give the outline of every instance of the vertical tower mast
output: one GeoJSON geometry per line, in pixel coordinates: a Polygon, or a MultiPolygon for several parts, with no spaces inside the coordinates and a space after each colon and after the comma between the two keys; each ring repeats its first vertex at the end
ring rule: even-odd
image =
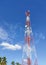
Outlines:
{"type": "Polygon", "coordinates": [[[26,13],[26,22],[25,29],[26,27],[25,33],[25,37],[26,41],[25,39],[27,46],[27,52],[26,50],[27,54],[27,65],[31,65],[30,53],[30,43],[31,39],[30,34],[31,34],[30,25],[30,13],[29,9],[26,13]]]}
{"type": "Polygon", "coordinates": [[[23,48],[23,53],[22,60],[23,58],[22,63],[22,65],[38,65],[37,61],[37,57],[35,47],[31,42],[32,41],[31,38],[32,40],[31,33],[32,35],[32,30],[30,24],[30,13],[29,9],[26,13],[26,19],[25,32],[25,44],[23,48]],[[32,59],[32,55],[33,55],[33,57],[36,57],[32,59]],[[31,53],[34,52],[33,54],[31,53]]]}

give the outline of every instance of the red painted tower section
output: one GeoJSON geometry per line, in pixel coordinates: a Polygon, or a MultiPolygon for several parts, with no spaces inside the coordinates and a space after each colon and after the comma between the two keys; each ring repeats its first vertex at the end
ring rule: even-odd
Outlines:
{"type": "MultiPolygon", "coordinates": [[[[26,31],[26,37],[25,35],[26,41],[26,42],[29,48],[30,48],[30,43],[31,39],[30,34],[31,33],[30,26],[30,12],[29,9],[26,13],[26,27],[27,25],[26,29],[25,33],[26,31]]],[[[31,65],[31,62],[30,55],[28,55],[27,60],[27,65],[31,65]]],[[[30,51],[29,49],[27,52],[30,51]]]]}
{"type": "Polygon", "coordinates": [[[29,10],[25,13],[26,15],[26,19],[25,32],[25,43],[23,47],[23,52],[22,61],[22,65],[38,65],[37,61],[37,57],[35,48],[34,44],[33,46],[31,42],[32,40],[32,36],[31,38],[32,30],[30,20],[30,11],[29,10]],[[32,54],[33,56],[34,57],[35,57],[35,59],[33,58],[32,60],[32,54]],[[34,55],[31,53],[34,52],[34,55]]]}

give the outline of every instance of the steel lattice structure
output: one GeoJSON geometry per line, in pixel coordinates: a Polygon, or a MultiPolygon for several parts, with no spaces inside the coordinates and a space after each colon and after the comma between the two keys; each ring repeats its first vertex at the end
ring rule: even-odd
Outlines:
{"type": "Polygon", "coordinates": [[[26,13],[26,19],[25,32],[25,43],[23,47],[23,52],[22,61],[22,65],[38,65],[37,59],[37,55],[36,52],[35,47],[32,42],[33,41],[32,34],[32,30],[30,20],[30,13],[29,9],[26,13]]]}

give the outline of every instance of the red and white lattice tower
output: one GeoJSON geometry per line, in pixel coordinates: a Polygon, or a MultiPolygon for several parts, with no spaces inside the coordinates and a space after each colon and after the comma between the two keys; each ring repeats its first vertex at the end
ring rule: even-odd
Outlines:
{"type": "Polygon", "coordinates": [[[22,65],[38,65],[37,61],[37,57],[35,47],[32,42],[33,41],[32,38],[32,29],[30,23],[30,12],[29,9],[26,13],[26,19],[25,32],[25,44],[23,46],[23,52],[22,61],[22,65]]]}

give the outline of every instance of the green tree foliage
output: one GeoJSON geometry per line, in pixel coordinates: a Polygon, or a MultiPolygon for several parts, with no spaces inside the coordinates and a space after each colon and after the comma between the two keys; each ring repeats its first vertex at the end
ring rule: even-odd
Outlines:
{"type": "Polygon", "coordinates": [[[18,62],[16,62],[16,65],[22,65],[18,62]]]}
{"type": "Polygon", "coordinates": [[[0,56],[0,65],[1,65],[2,58],[0,56]]]}
{"type": "MultiPolygon", "coordinates": [[[[5,60],[8,58],[4,57],[0,57],[0,65],[7,65],[7,61],[5,60]]],[[[18,62],[16,62],[16,64],[14,60],[13,62],[12,60],[11,65],[22,65],[18,62]]]]}
{"type": "Polygon", "coordinates": [[[13,65],[15,65],[15,62],[13,61],[10,63],[13,65]]]}
{"type": "Polygon", "coordinates": [[[7,65],[6,57],[2,57],[4,58],[0,57],[0,65],[7,65]]]}

